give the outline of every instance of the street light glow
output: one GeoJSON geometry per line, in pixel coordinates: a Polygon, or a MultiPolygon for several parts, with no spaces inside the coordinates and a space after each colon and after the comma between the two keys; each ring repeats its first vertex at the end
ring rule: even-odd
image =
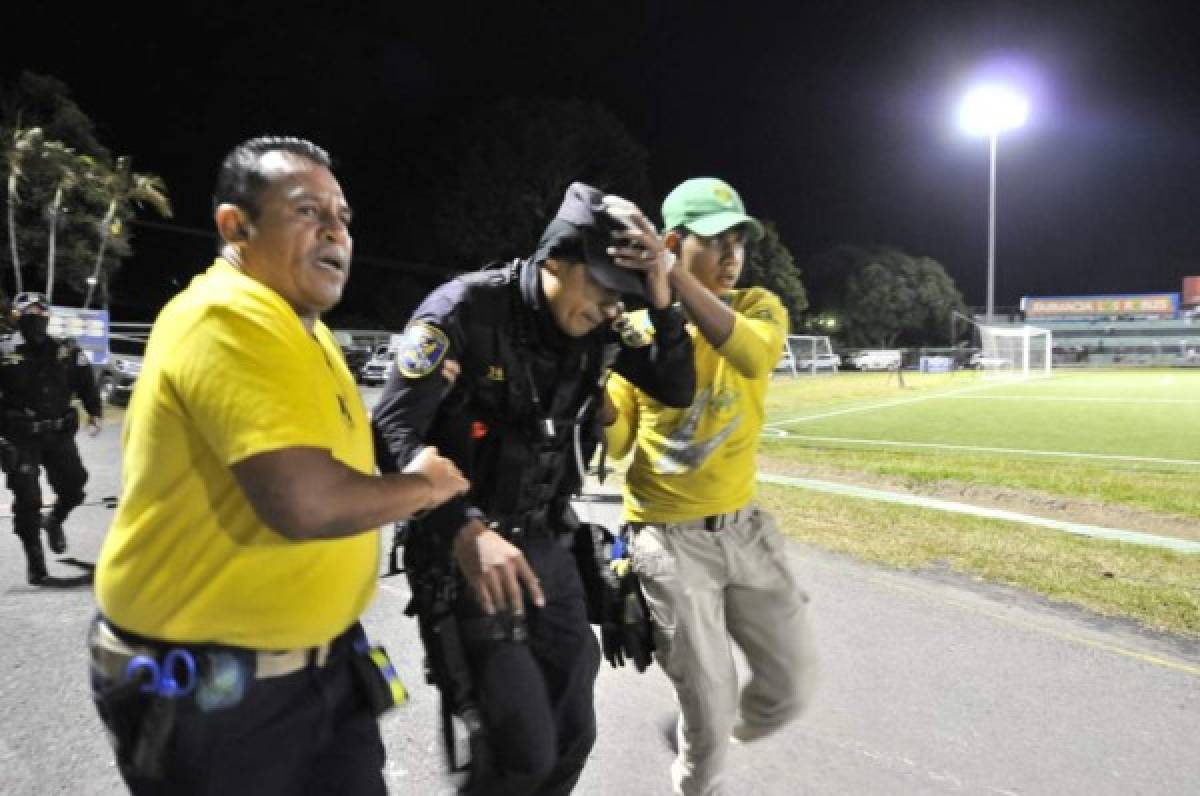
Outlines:
{"type": "Polygon", "coordinates": [[[967,93],[959,110],[959,126],[968,134],[986,136],[990,144],[987,270],[987,288],[985,318],[986,323],[992,323],[994,314],[995,275],[996,171],[998,140],[1000,133],[1020,127],[1026,121],[1029,111],[1029,104],[1025,97],[1013,89],[998,83],[985,83],[976,86],[967,93]]]}
{"type": "Polygon", "coordinates": [[[973,135],[994,136],[1001,132],[1022,126],[1028,118],[1029,104],[1026,98],[1011,88],[997,84],[983,84],[968,92],[959,109],[959,125],[966,132],[973,135]]]}

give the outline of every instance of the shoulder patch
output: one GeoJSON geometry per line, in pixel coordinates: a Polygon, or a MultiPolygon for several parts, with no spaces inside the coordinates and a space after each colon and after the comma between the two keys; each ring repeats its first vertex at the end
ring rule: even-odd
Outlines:
{"type": "Polygon", "coordinates": [[[449,350],[449,340],[443,330],[425,321],[417,321],[410,325],[405,331],[396,355],[396,364],[401,374],[409,378],[424,378],[436,370],[449,350]]]}
{"type": "Polygon", "coordinates": [[[78,366],[86,366],[90,365],[90,361],[88,358],[86,353],[81,349],[77,349],[76,354],[76,359],[75,364],[78,366]]]}

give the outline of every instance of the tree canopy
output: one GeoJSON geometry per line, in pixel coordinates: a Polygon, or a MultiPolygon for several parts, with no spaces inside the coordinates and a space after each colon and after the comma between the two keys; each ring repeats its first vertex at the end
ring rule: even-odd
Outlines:
{"type": "Polygon", "coordinates": [[[767,221],[763,223],[765,235],[761,241],[751,244],[746,264],[740,282],[747,285],[759,285],[767,288],[779,296],[788,312],[793,331],[799,328],[800,320],[808,306],[808,296],[793,256],[781,239],[774,223],[767,221]]]}
{"type": "Polygon", "coordinates": [[[24,72],[10,87],[0,87],[0,137],[7,187],[3,250],[10,262],[4,273],[13,273],[13,288],[43,290],[52,296],[57,285],[78,296],[90,295],[93,284],[107,285],[108,276],[132,250],[128,220],[135,214],[134,204],[147,203],[167,217],[171,214],[164,184],[157,176],[133,173],[127,156],[114,162],[109,150],[96,139],[93,123],[71,98],[68,87],[56,78],[24,72]]]}
{"type": "Polygon", "coordinates": [[[475,269],[486,261],[530,255],[541,233],[558,208],[568,185],[576,179],[632,200],[652,215],[645,202],[650,196],[645,149],[634,140],[615,116],[599,104],[575,100],[503,99],[463,118],[457,128],[443,139],[442,177],[432,185],[433,227],[439,257],[451,260],[438,263],[460,269],[475,269]]]}
{"type": "Polygon", "coordinates": [[[823,290],[821,312],[838,317],[839,329],[837,335],[844,345],[855,347],[915,346],[948,343],[952,312],[967,313],[962,296],[941,264],[930,258],[910,255],[892,247],[840,245],[819,255],[809,264],[823,290]]]}

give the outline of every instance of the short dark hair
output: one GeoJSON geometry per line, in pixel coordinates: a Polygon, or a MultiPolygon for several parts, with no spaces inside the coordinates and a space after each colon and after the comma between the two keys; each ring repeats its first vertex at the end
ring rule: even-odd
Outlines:
{"type": "Polygon", "coordinates": [[[223,160],[219,170],[213,197],[213,210],[223,203],[233,204],[241,208],[253,219],[257,217],[259,196],[267,184],[267,179],[261,167],[262,156],[269,152],[280,151],[307,159],[320,166],[332,170],[332,160],[326,151],[308,140],[287,136],[261,136],[243,142],[233,149],[223,160]]]}

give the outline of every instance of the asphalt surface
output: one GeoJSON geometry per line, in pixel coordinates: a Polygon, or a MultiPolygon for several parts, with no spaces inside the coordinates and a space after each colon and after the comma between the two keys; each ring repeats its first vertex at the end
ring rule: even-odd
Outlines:
{"type": "MultiPolygon", "coordinates": [[[[812,599],[810,607],[822,665],[816,700],[804,718],[774,738],[731,750],[726,790],[733,794],[1200,794],[1200,758],[1194,747],[1200,732],[1200,644],[1060,607],[1019,592],[940,572],[910,573],[883,569],[794,544],[792,560],[812,599]]],[[[95,608],[90,586],[75,581],[86,571],[68,561],[93,562],[113,513],[98,500],[119,493],[119,427],[111,424],[97,439],[79,437],[91,477],[89,501],[68,520],[69,554],[50,559],[56,587],[27,587],[18,541],[9,536],[0,564],[0,794],[110,794],[124,792],[88,693],[83,635],[95,608]]],[[[655,667],[643,674],[604,665],[596,686],[600,737],[576,792],[580,794],[666,794],[671,757],[661,730],[674,716],[673,697],[668,682],[655,667]]],[[[363,620],[369,633],[389,649],[413,698],[383,720],[391,793],[452,794],[453,782],[444,774],[434,691],[421,680],[421,652],[413,621],[403,616],[408,594],[403,577],[381,579],[378,596],[363,620]]],[[[595,520],[612,519],[616,506],[588,502],[580,508],[595,520]]],[[[378,391],[365,390],[369,404],[378,391]]]]}

